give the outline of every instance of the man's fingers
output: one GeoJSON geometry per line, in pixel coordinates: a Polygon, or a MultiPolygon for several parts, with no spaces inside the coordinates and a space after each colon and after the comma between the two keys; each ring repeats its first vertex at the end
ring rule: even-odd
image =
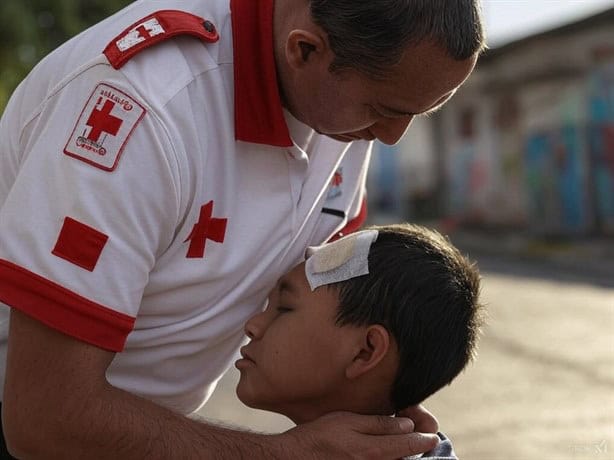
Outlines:
{"type": "Polygon", "coordinates": [[[407,417],[414,421],[415,431],[425,433],[437,433],[439,430],[439,425],[437,420],[432,413],[427,410],[421,405],[417,405],[406,408],[397,414],[398,417],[407,417]]]}
{"type": "Polygon", "coordinates": [[[366,434],[379,435],[400,435],[414,432],[414,422],[408,418],[400,418],[384,416],[369,416],[366,423],[365,431],[361,431],[366,434]]]}
{"type": "Polygon", "coordinates": [[[402,417],[396,417],[352,414],[348,413],[335,413],[325,417],[334,416],[344,417],[355,432],[370,435],[398,435],[411,433],[414,429],[414,423],[411,419],[402,417]]]}
{"type": "Polygon", "coordinates": [[[388,460],[397,459],[430,451],[439,443],[438,435],[413,432],[414,426],[413,422],[408,418],[367,415],[361,415],[345,412],[336,412],[324,416],[312,422],[300,425],[287,432],[296,441],[302,441],[295,451],[300,452],[309,452],[317,454],[314,458],[336,459],[341,458],[358,458],[368,460],[388,460]],[[300,432],[307,433],[302,436],[294,436],[300,432]]]}
{"type": "Polygon", "coordinates": [[[414,433],[409,435],[408,444],[408,450],[412,453],[408,455],[411,455],[427,452],[435,448],[439,443],[440,439],[436,434],[428,433],[414,433]]]}
{"type": "Polygon", "coordinates": [[[435,448],[439,442],[439,437],[434,434],[412,433],[404,435],[384,436],[374,438],[366,458],[380,459],[401,458],[427,452],[435,448]]]}

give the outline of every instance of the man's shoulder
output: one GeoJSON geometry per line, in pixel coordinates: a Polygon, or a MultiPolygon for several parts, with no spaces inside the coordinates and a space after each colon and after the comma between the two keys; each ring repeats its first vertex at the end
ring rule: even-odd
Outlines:
{"type": "MultiPolygon", "coordinates": [[[[154,2],[138,1],[85,30],[49,54],[28,77],[39,86],[45,86],[49,92],[55,87],[62,87],[64,82],[78,75],[88,74],[91,67],[102,63],[115,67],[116,79],[125,80],[146,99],[152,98],[152,104],[159,98],[165,103],[165,95],[174,94],[197,77],[217,67],[221,53],[219,41],[229,41],[222,33],[229,13],[226,0],[216,1],[189,0],[181,1],[162,0],[154,2]],[[111,48],[115,49],[115,58],[124,51],[122,65],[115,65],[113,53],[104,53],[111,48]],[[203,33],[200,41],[195,29],[200,17],[203,33]],[[184,18],[193,18],[193,29],[182,27],[187,23],[184,18]],[[159,23],[154,15],[163,12],[159,23]],[[175,18],[180,24],[171,23],[175,18]]],[[[92,72],[91,77],[95,80],[100,72],[92,72]]]]}
{"type": "MultiPolygon", "coordinates": [[[[144,97],[153,105],[165,105],[173,96],[196,80],[206,78],[220,67],[220,63],[232,62],[232,52],[229,57],[227,50],[232,48],[231,31],[226,25],[229,21],[230,12],[221,1],[206,2],[193,0],[184,2],[171,1],[149,2],[137,2],[140,6],[121,15],[122,28],[114,27],[114,35],[109,35],[105,30],[106,41],[96,44],[99,53],[104,53],[110,64],[144,97]]],[[[105,24],[101,23],[103,30],[105,24]]]]}

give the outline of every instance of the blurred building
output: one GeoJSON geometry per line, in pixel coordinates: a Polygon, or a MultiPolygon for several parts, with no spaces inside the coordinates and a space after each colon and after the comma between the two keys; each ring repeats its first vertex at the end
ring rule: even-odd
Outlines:
{"type": "Polygon", "coordinates": [[[444,109],[431,117],[417,120],[404,140],[391,151],[374,155],[370,188],[374,207],[387,206],[400,217],[408,219],[437,218],[460,224],[525,230],[542,235],[576,235],[595,234],[614,235],[614,8],[591,17],[490,50],[482,57],[473,75],[444,109]],[[401,198],[390,197],[397,192],[401,198]]]}

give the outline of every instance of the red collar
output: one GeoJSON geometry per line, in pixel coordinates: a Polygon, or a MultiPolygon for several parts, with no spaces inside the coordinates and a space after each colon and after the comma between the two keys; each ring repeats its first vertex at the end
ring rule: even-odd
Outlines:
{"type": "Polygon", "coordinates": [[[279,91],[273,49],[273,0],[231,0],[231,10],[233,37],[234,59],[235,132],[236,140],[282,147],[289,147],[293,145],[283,113],[279,91]]]}

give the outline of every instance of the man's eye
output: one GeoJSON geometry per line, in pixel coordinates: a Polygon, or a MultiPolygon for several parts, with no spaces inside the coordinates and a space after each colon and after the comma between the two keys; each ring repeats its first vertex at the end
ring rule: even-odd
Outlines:
{"type": "Polygon", "coordinates": [[[277,312],[280,313],[285,313],[293,311],[291,310],[293,309],[286,307],[280,306],[278,307],[277,308],[277,312]]]}

